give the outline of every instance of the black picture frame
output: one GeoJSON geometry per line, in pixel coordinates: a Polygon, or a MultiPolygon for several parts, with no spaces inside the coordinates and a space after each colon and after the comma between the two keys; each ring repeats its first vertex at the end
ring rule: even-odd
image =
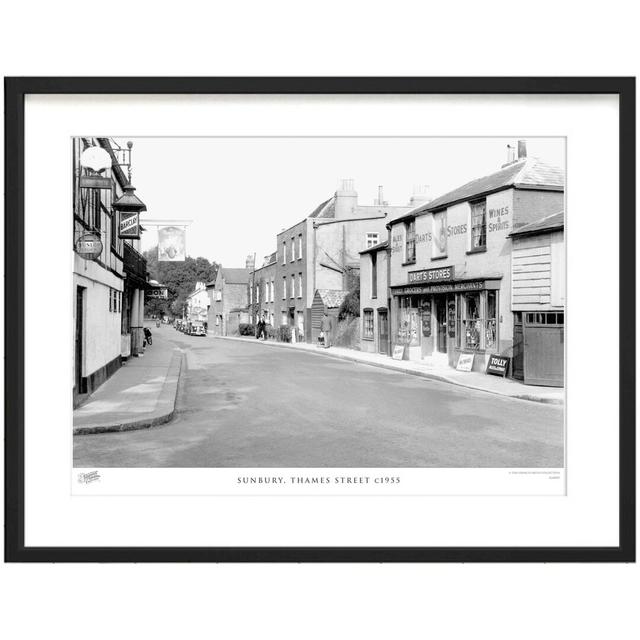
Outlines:
{"type": "Polygon", "coordinates": [[[635,340],[635,136],[635,77],[232,77],[5,77],[5,497],[5,561],[12,562],[635,562],[635,340]],[[620,225],[620,334],[619,357],[620,368],[619,475],[619,545],[610,547],[214,547],[26,547],[24,539],[24,372],[24,272],[24,186],[25,96],[31,94],[529,94],[616,94],[619,99],[619,145],[620,225]]]}

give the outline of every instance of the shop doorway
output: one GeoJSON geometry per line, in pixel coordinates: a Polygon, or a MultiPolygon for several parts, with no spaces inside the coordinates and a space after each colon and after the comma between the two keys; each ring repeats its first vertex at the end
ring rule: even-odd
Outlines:
{"type": "Polygon", "coordinates": [[[389,330],[388,313],[386,309],[378,311],[378,349],[379,353],[386,354],[388,353],[389,330]]]}
{"type": "Polygon", "coordinates": [[[435,297],[436,315],[436,350],[440,353],[447,353],[447,308],[445,296],[435,297]]]}

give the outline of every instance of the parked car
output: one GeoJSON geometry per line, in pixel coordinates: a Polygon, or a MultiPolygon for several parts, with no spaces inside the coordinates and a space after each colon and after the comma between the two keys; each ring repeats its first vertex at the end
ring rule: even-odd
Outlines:
{"type": "Polygon", "coordinates": [[[190,323],[189,331],[189,335],[206,336],[206,330],[203,323],[195,321],[190,323]]]}

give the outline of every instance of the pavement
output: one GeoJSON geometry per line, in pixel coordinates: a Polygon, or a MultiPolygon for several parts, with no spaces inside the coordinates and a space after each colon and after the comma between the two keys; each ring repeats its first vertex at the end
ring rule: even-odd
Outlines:
{"type": "Polygon", "coordinates": [[[73,435],[84,435],[149,428],[163,424],[171,420],[174,415],[178,384],[184,355],[183,351],[167,338],[171,329],[163,327],[159,329],[153,329],[153,344],[146,348],[144,355],[131,358],[90,396],[84,404],[73,411],[73,435]]]}
{"type": "Polygon", "coordinates": [[[313,344],[301,343],[294,344],[268,340],[258,340],[253,337],[224,337],[216,336],[215,339],[226,340],[248,341],[271,347],[294,349],[305,351],[319,355],[370,365],[456,385],[467,388],[516,399],[559,405],[564,405],[565,390],[561,388],[527,385],[515,380],[478,372],[470,372],[458,371],[449,366],[433,367],[425,363],[414,361],[396,360],[382,354],[363,352],[342,347],[320,348],[313,344]]]}
{"type": "Polygon", "coordinates": [[[561,406],[517,399],[353,361],[317,353],[308,349],[268,347],[256,340],[222,340],[184,335],[169,328],[162,330],[147,355],[164,341],[185,354],[173,419],[154,428],[73,437],[75,467],[184,468],[320,468],[324,467],[503,468],[524,467],[555,468],[563,466],[564,446],[564,410],[561,406]]]}

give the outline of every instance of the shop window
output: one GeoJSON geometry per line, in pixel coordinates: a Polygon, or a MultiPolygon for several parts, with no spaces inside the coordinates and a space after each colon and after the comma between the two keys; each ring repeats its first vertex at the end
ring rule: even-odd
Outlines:
{"type": "Polygon", "coordinates": [[[482,324],[480,294],[479,292],[472,292],[464,294],[463,337],[464,341],[463,348],[471,350],[479,350],[481,346],[482,324]]]}
{"type": "Polygon", "coordinates": [[[399,301],[398,313],[397,334],[396,338],[397,344],[412,346],[416,346],[420,344],[419,332],[420,328],[420,323],[419,310],[410,296],[402,296],[399,301]]]}
{"type": "Polygon", "coordinates": [[[379,242],[379,234],[375,232],[368,232],[366,235],[366,247],[367,249],[372,247],[378,244],[379,242]]]}
{"type": "Polygon", "coordinates": [[[433,214],[432,247],[432,258],[442,258],[447,257],[447,212],[445,210],[433,214]]]}
{"type": "Polygon", "coordinates": [[[363,338],[372,340],[374,337],[374,326],[373,309],[363,309],[363,338]]]}
{"type": "Polygon", "coordinates": [[[405,223],[405,263],[415,263],[416,259],[415,236],[415,219],[405,223]]]}
{"type": "Polygon", "coordinates": [[[471,251],[478,251],[486,249],[486,200],[483,200],[469,204],[471,209],[470,214],[471,222],[470,226],[471,232],[471,240],[470,247],[471,251]]]}
{"type": "Polygon", "coordinates": [[[375,252],[370,254],[371,256],[371,298],[377,298],[377,255],[375,252]]]}

